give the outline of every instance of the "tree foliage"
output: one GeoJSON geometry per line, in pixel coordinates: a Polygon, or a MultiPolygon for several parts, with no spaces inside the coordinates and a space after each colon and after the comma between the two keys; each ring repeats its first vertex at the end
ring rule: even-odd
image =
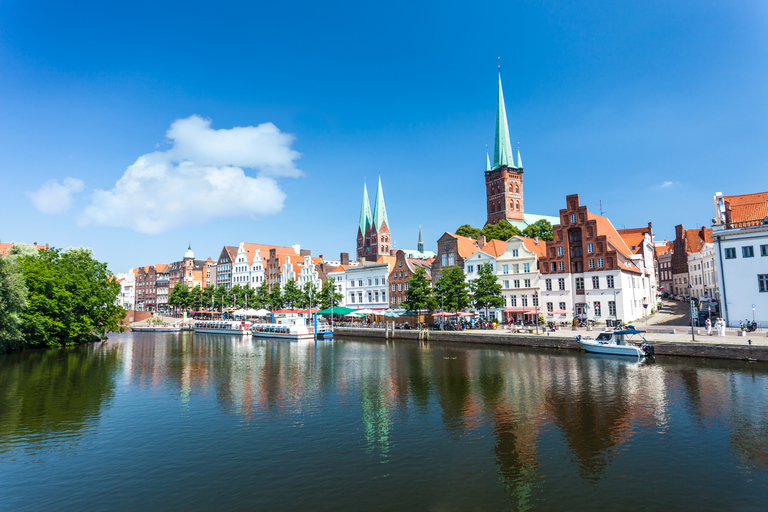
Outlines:
{"type": "Polygon", "coordinates": [[[80,248],[63,251],[56,249],[40,251],[35,255],[18,257],[29,293],[27,306],[21,314],[24,343],[28,346],[52,346],[69,345],[105,339],[107,332],[120,330],[125,311],[115,303],[120,291],[120,285],[107,269],[107,265],[94,259],[90,250],[80,248]]]}
{"type": "Polygon", "coordinates": [[[271,309],[270,296],[269,284],[264,279],[256,290],[253,301],[254,303],[254,307],[258,309],[262,308],[271,309]]]}
{"type": "Polygon", "coordinates": [[[466,309],[469,304],[469,300],[468,289],[463,270],[458,265],[444,270],[435,285],[436,297],[440,304],[443,310],[458,311],[466,309]]]}
{"type": "Polygon", "coordinates": [[[21,314],[28,305],[27,299],[28,291],[20,265],[16,260],[15,254],[4,258],[0,258],[0,353],[23,348],[22,319],[21,314]]]}
{"type": "Polygon", "coordinates": [[[540,219],[540,220],[528,226],[523,230],[522,234],[529,238],[534,238],[538,237],[539,240],[548,241],[553,241],[553,231],[552,224],[545,219],[540,219]]]}
{"type": "Polygon", "coordinates": [[[495,275],[491,264],[485,263],[478,268],[478,277],[471,282],[471,301],[476,309],[485,309],[487,314],[487,308],[501,308],[504,304],[504,300],[502,294],[502,287],[495,275]]]}
{"type": "Polygon", "coordinates": [[[479,228],[475,228],[468,224],[464,224],[457,229],[456,232],[457,235],[471,238],[476,239],[483,233],[479,228]]]}
{"type": "Polygon", "coordinates": [[[483,234],[488,241],[493,239],[505,241],[513,236],[523,234],[517,227],[512,226],[507,220],[503,219],[495,224],[488,224],[481,229],[475,228],[466,223],[457,229],[456,234],[463,236],[467,236],[476,239],[483,234]]]}
{"type": "Polygon", "coordinates": [[[302,291],[299,287],[296,281],[292,279],[288,279],[283,289],[283,302],[285,307],[290,308],[295,308],[300,307],[303,300],[302,291]]]}
{"type": "Polygon", "coordinates": [[[343,295],[337,292],[334,278],[329,278],[324,282],[319,295],[320,309],[326,309],[337,306],[341,302],[343,295]]]}
{"type": "Polygon", "coordinates": [[[281,290],[280,283],[275,283],[272,287],[269,294],[269,305],[271,310],[281,309],[284,305],[283,296],[281,290]]]}
{"type": "Polygon", "coordinates": [[[437,309],[437,301],[431,283],[427,277],[425,269],[418,267],[410,278],[408,283],[408,287],[405,293],[406,299],[402,304],[407,310],[414,311],[424,310],[431,311],[437,309]]]}

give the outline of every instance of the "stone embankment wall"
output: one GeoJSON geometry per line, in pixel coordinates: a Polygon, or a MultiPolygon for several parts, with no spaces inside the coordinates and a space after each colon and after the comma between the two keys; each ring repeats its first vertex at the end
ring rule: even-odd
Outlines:
{"type": "MultiPolygon", "coordinates": [[[[414,340],[426,339],[430,341],[487,344],[573,350],[583,350],[573,336],[558,336],[534,335],[528,336],[512,335],[504,332],[492,333],[442,331],[396,330],[387,332],[383,329],[342,327],[334,329],[334,334],[339,337],[368,338],[385,339],[388,334],[395,339],[414,340]]],[[[652,344],[657,355],[710,358],[719,359],[768,361],[768,346],[733,345],[689,342],[668,342],[654,341],[652,344]]]]}

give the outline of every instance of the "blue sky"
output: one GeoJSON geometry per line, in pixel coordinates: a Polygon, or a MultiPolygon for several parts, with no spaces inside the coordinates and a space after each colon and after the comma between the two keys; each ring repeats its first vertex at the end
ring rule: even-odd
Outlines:
{"type": "Polygon", "coordinates": [[[531,213],[557,215],[568,194],[577,193],[592,212],[600,204],[616,227],[641,227],[652,221],[658,239],[673,238],[676,223],[694,227],[710,223],[713,193],[738,194],[768,190],[768,4],[760,1],[538,2],[520,1],[474,4],[463,2],[306,3],[300,2],[33,2],[9,0],[0,3],[0,240],[89,247],[116,272],[135,266],[179,260],[190,242],[197,257],[218,256],[222,246],[244,241],[281,245],[299,244],[327,257],[353,251],[364,177],[372,193],[380,173],[394,240],[398,248],[414,248],[420,224],[429,249],[441,234],[467,222],[480,228],[485,220],[484,177],[485,145],[493,151],[498,55],[512,140],[519,141],[525,169],[525,209],[531,213]],[[193,183],[233,175],[237,198],[223,197],[193,183]],[[136,210],[161,217],[159,224],[133,222],[136,210]],[[114,190],[127,171],[141,187],[114,190]],[[147,182],[147,169],[159,169],[165,178],[147,182]],[[190,160],[193,169],[180,178],[178,162],[190,160]],[[239,155],[236,144],[261,141],[239,155]]]}

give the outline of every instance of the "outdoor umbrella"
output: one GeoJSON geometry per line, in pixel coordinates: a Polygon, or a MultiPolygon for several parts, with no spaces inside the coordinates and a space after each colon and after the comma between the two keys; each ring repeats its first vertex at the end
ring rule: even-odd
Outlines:
{"type": "Polygon", "coordinates": [[[382,313],[368,309],[360,309],[362,310],[357,310],[356,313],[363,315],[380,314],[382,313]]]}
{"type": "Polygon", "coordinates": [[[318,314],[323,315],[344,315],[357,311],[351,308],[345,307],[334,307],[323,310],[319,311],[318,314]]]}
{"type": "Polygon", "coordinates": [[[395,312],[391,309],[387,309],[383,314],[383,316],[387,317],[396,318],[400,316],[399,314],[395,312]]]}

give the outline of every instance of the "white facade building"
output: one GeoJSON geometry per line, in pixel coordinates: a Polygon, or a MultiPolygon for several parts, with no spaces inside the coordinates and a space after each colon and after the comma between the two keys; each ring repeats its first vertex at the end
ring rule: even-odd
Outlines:
{"type": "Polygon", "coordinates": [[[126,273],[116,273],[115,278],[120,284],[121,288],[120,293],[116,300],[116,304],[121,306],[126,310],[133,310],[135,306],[136,277],[134,269],[132,268],[126,273]]]}
{"type": "Polygon", "coordinates": [[[382,310],[388,308],[388,278],[390,271],[390,263],[378,263],[369,265],[363,265],[355,267],[347,267],[341,272],[330,272],[327,277],[336,279],[337,287],[341,287],[340,293],[345,293],[340,305],[358,309],[378,309],[382,310]]]}
{"type": "MultiPolygon", "coordinates": [[[[497,278],[502,286],[502,294],[505,302],[502,308],[503,314],[500,320],[506,323],[516,323],[522,320],[529,320],[535,316],[537,310],[542,315],[543,301],[543,294],[541,278],[538,268],[538,257],[545,252],[546,243],[520,236],[515,236],[508,240],[504,252],[497,257],[497,278]]],[[[557,301],[553,301],[554,307],[547,320],[555,320],[554,310],[560,309],[557,301]]],[[[550,278],[550,291],[553,289],[550,278]]]]}
{"type": "MultiPolygon", "coordinates": [[[[482,245],[480,249],[464,260],[464,269],[466,282],[470,285],[474,280],[478,278],[480,267],[489,263],[494,274],[497,274],[497,257],[505,251],[507,246],[507,242],[496,240],[492,240],[482,245]]],[[[489,319],[499,319],[500,315],[496,308],[488,308],[487,312],[489,319]]],[[[478,314],[481,319],[485,319],[486,313],[485,307],[478,310],[472,309],[478,314]]]]}
{"type": "Polygon", "coordinates": [[[270,249],[277,249],[278,253],[283,254],[299,255],[301,246],[297,245],[290,247],[274,246],[259,244],[240,242],[235,256],[231,265],[231,285],[249,286],[252,288],[258,288],[265,279],[266,273],[266,261],[269,257],[270,253],[270,249]]]}
{"type": "Polygon", "coordinates": [[[721,297],[721,313],[728,326],[738,327],[741,321],[754,319],[760,327],[768,327],[768,214],[768,192],[735,196],[724,196],[719,192],[714,196],[715,216],[713,220],[713,232],[715,256],[715,265],[721,297]]]}

